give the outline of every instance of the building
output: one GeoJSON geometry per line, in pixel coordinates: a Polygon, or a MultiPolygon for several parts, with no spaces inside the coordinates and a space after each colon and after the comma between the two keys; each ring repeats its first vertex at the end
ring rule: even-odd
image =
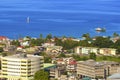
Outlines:
{"type": "Polygon", "coordinates": [[[22,54],[18,54],[10,56],[2,57],[1,60],[1,64],[2,66],[1,71],[2,69],[1,73],[1,77],[4,78],[6,78],[8,80],[33,80],[33,76],[35,72],[41,69],[43,69],[43,63],[44,61],[42,56],[28,55],[24,54],[26,53],[20,53],[22,54]]]}
{"type": "Polygon", "coordinates": [[[97,54],[99,50],[99,48],[93,47],[85,47],[79,46],[75,48],[75,53],[80,54],[87,54],[92,53],[92,52],[97,54]]]}
{"type": "Polygon", "coordinates": [[[55,43],[47,42],[49,43],[45,43],[41,45],[44,47],[51,46],[55,46],[55,43]]]}
{"type": "Polygon", "coordinates": [[[99,51],[100,54],[107,55],[116,55],[116,49],[108,48],[100,48],[99,51]]]}
{"type": "Polygon", "coordinates": [[[112,75],[107,78],[107,80],[120,80],[120,73],[116,73],[112,75]]]}
{"type": "Polygon", "coordinates": [[[57,79],[61,77],[63,73],[64,75],[66,71],[65,65],[61,65],[63,64],[59,65],[55,66],[57,67],[53,67],[49,69],[49,75],[50,79],[57,79]]]}
{"type": "Polygon", "coordinates": [[[0,47],[4,48],[8,48],[10,45],[10,40],[8,38],[4,36],[0,36],[0,47]]]}
{"type": "Polygon", "coordinates": [[[108,78],[106,77],[115,73],[120,72],[118,71],[120,67],[120,64],[116,62],[111,62],[107,61],[101,62],[96,62],[93,60],[89,60],[85,61],[79,61],[77,64],[77,74],[78,78],[88,77],[93,78],[108,78]]]}
{"type": "Polygon", "coordinates": [[[60,46],[47,46],[46,48],[46,52],[58,53],[62,52],[62,48],[64,47],[60,46]]]}
{"type": "Polygon", "coordinates": [[[75,48],[75,53],[80,54],[88,54],[94,52],[92,53],[99,54],[97,53],[104,55],[116,55],[116,49],[110,48],[103,48],[89,47],[83,47],[79,46],[75,48]]]}

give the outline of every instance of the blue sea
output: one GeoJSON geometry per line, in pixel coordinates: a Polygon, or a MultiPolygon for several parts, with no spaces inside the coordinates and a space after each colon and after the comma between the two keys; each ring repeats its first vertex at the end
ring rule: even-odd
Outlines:
{"type": "Polygon", "coordinates": [[[115,32],[120,33],[120,0],[0,0],[0,35],[2,36],[6,36],[13,39],[26,36],[37,37],[39,37],[40,34],[43,34],[45,36],[50,33],[54,36],[63,36],[74,37],[79,38],[82,34],[86,33],[90,33],[91,36],[100,35],[106,36],[111,35],[115,32]],[[94,29],[98,27],[101,27],[106,29],[106,32],[102,33],[97,33],[94,29]],[[27,18],[29,17],[29,22],[27,22],[27,18]]]}

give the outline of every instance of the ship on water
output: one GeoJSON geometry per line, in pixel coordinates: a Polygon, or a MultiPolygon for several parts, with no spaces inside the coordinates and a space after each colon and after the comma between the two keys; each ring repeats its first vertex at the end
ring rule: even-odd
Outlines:
{"type": "Polygon", "coordinates": [[[107,29],[103,28],[97,27],[99,28],[95,28],[95,31],[100,32],[105,32],[106,30],[107,29]]]}
{"type": "Polygon", "coordinates": [[[27,23],[30,23],[30,19],[31,18],[27,17],[27,23]]]}

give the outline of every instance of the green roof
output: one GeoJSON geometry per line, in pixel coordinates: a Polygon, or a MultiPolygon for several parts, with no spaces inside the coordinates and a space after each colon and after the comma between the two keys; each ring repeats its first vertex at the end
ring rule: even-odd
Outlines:
{"type": "Polygon", "coordinates": [[[55,66],[55,64],[49,63],[44,63],[44,68],[48,68],[49,67],[55,66]]]}

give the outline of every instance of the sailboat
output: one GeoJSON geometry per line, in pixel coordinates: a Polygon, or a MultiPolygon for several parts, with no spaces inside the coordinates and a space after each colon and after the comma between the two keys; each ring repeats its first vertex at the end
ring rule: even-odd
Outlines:
{"type": "Polygon", "coordinates": [[[27,17],[27,23],[30,23],[30,19],[31,18],[27,17]]]}

